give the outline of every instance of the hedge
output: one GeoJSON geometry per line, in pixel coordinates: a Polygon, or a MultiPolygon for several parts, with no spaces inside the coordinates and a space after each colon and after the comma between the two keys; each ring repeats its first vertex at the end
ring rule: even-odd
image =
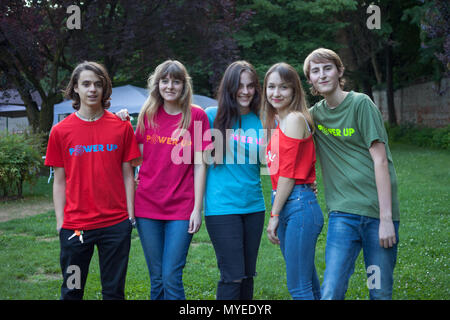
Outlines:
{"type": "Polygon", "coordinates": [[[412,124],[403,124],[396,126],[391,126],[386,122],[386,128],[388,133],[389,141],[405,143],[423,147],[431,147],[446,150],[450,149],[450,124],[442,128],[434,128],[422,127],[412,124]]]}

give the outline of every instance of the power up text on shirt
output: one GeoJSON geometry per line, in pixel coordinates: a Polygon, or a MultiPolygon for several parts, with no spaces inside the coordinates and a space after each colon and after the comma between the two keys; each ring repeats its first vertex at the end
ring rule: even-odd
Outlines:
{"type": "Polygon", "coordinates": [[[118,149],[118,146],[114,144],[106,144],[106,146],[102,144],[96,144],[94,145],[87,145],[85,146],[81,145],[77,145],[73,148],[69,148],[69,152],[71,156],[80,156],[84,154],[84,153],[99,152],[110,152],[115,150],[118,149]]]}
{"type": "Polygon", "coordinates": [[[330,134],[334,136],[352,136],[352,135],[355,131],[355,129],[353,128],[345,128],[341,129],[335,128],[327,128],[321,125],[317,125],[317,128],[321,131],[326,135],[328,135],[330,134]]]}

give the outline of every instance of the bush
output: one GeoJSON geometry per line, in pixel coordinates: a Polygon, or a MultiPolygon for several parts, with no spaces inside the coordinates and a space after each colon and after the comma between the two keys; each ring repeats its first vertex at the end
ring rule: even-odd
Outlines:
{"type": "Polygon", "coordinates": [[[446,150],[450,149],[450,124],[446,127],[442,128],[437,128],[419,127],[413,124],[403,124],[396,126],[391,127],[387,122],[385,125],[388,133],[389,141],[396,142],[411,144],[418,146],[427,147],[432,147],[446,150]]]}
{"type": "Polygon", "coordinates": [[[4,199],[13,198],[22,198],[22,190],[23,182],[27,181],[32,184],[37,181],[39,168],[43,163],[42,157],[43,153],[42,140],[44,135],[38,134],[31,134],[27,132],[20,134],[11,134],[4,131],[0,133],[0,197],[4,199]]]}

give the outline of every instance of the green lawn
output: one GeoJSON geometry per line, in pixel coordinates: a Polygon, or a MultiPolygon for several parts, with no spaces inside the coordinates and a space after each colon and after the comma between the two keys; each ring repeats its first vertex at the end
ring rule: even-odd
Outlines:
{"type": "MultiPolygon", "coordinates": [[[[399,193],[401,209],[400,239],[397,266],[395,270],[394,299],[442,299],[446,300],[450,298],[448,228],[450,181],[449,173],[450,153],[446,151],[427,149],[404,145],[393,145],[392,150],[399,181],[399,193]]],[[[31,217],[0,223],[0,299],[58,299],[61,279],[59,263],[59,242],[55,230],[54,212],[50,211],[31,217]]],[[[184,274],[184,280],[187,299],[214,299],[219,273],[217,269],[215,255],[204,225],[199,233],[194,236],[184,274]]],[[[291,299],[286,287],[284,264],[279,248],[269,243],[264,232],[261,244],[257,269],[258,275],[255,281],[255,299],[291,299]]],[[[148,299],[150,287],[148,272],[137,233],[133,230],[133,236],[126,288],[126,299],[148,299]]],[[[347,299],[368,299],[368,294],[364,264],[360,253],[354,275],[350,281],[347,299]]],[[[84,299],[101,299],[98,260],[94,253],[84,299]]],[[[325,214],[325,225],[317,243],[316,263],[321,281],[324,271],[324,254],[327,219],[325,214]]],[[[270,182],[267,176],[262,178],[267,208],[270,209],[270,182]]],[[[45,182],[36,188],[41,197],[48,197],[50,190],[45,184],[47,179],[40,179],[45,182]]],[[[318,167],[319,193],[320,206],[325,209],[323,194],[320,189],[320,170],[318,167]]],[[[0,204],[0,210],[6,210],[10,204],[0,204]]]]}

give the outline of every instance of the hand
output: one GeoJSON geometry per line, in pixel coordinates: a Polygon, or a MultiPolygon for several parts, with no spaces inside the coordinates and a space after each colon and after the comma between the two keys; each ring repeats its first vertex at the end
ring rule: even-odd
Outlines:
{"type": "Polygon", "coordinates": [[[121,109],[120,111],[116,113],[116,116],[120,118],[122,121],[126,121],[130,120],[130,117],[127,109],[121,109]]]}
{"type": "Polygon", "coordinates": [[[194,209],[190,217],[189,224],[188,233],[193,234],[194,234],[199,231],[202,221],[201,214],[202,213],[198,210],[194,209]]]}
{"type": "Polygon", "coordinates": [[[56,230],[58,234],[59,234],[62,228],[62,221],[61,223],[57,221],[56,226],[56,230]]]}
{"type": "Polygon", "coordinates": [[[317,182],[316,180],[311,184],[311,188],[316,196],[317,196],[317,182]]]}
{"type": "Polygon", "coordinates": [[[280,243],[279,239],[277,235],[277,230],[279,222],[279,218],[276,216],[270,218],[267,229],[266,228],[268,238],[271,243],[280,245],[280,243]]]}
{"type": "Polygon", "coordinates": [[[134,181],[135,183],[135,191],[137,189],[139,182],[139,177],[136,177],[134,181]]]}
{"type": "Polygon", "coordinates": [[[381,247],[388,248],[393,247],[396,243],[396,237],[394,225],[392,221],[393,220],[384,220],[380,219],[379,232],[379,243],[381,247]]]}

